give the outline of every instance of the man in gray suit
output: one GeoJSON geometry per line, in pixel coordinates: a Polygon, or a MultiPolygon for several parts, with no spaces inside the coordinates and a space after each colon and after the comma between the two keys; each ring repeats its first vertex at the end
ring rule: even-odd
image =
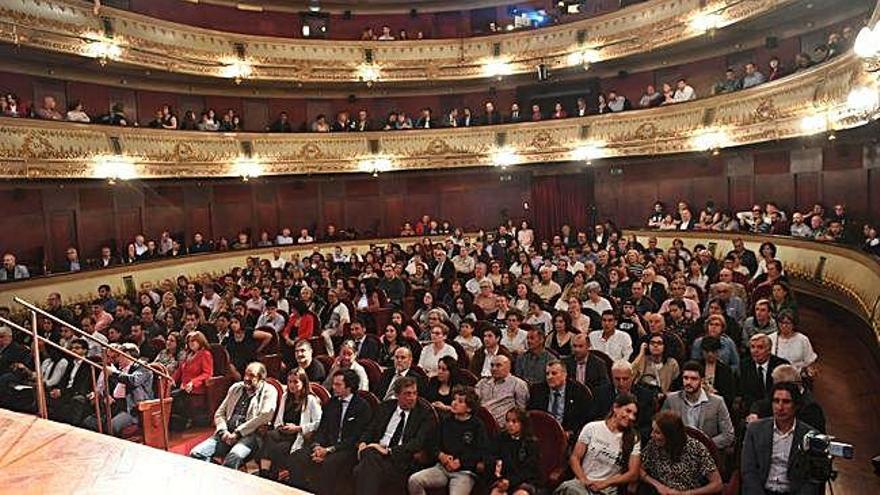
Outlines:
{"type": "Polygon", "coordinates": [[[818,495],[824,492],[824,484],[809,480],[809,465],[813,462],[831,462],[817,457],[811,459],[809,454],[802,450],[803,437],[814,427],[796,419],[797,411],[801,401],[800,389],[794,383],[775,383],[771,393],[773,417],[756,420],[748,425],[745,436],[741,460],[742,482],[742,493],[752,495],[818,495]]]}
{"type": "MultiPolygon", "coordinates": [[[[154,398],[153,372],[148,366],[138,361],[132,361],[120,353],[108,351],[108,359],[112,362],[109,367],[110,375],[108,376],[109,390],[100,390],[101,394],[108,395],[113,399],[111,423],[112,435],[117,436],[127,427],[140,422],[140,414],[138,408],[139,403],[154,398]]],[[[138,345],[131,343],[126,343],[119,346],[122,352],[136,359],[140,356],[138,345]]],[[[97,418],[93,414],[84,420],[84,427],[97,431],[97,418]]],[[[99,377],[99,389],[104,380],[99,377]]],[[[88,399],[92,401],[94,392],[89,395],[88,399]]]]}
{"type": "Polygon", "coordinates": [[[667,397],[663,405],[663,410],[671,410],[679,413],[686,426],[692,427],[701,431],[709,437],[720,451],[733,445],[735,439],[734,428],[727,408],[723,398],[717,395],[708,393],[703,389],[702,384],[704,371],[702,365],[695,361],[689,361],[683,365],[682,372],[683,390],[671,393],[667,397]]]}
{"type": "Polygon", "coordinates": [[[25,279],[31,277],[26,266],[17,264],[16,257],[11,253],[7,253],[3,255],[3,265],[0,269],[0,282],[2,282],[25,279]]]}

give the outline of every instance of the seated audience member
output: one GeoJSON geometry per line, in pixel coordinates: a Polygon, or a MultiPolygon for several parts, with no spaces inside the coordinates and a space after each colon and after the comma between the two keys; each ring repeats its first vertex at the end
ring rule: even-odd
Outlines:
{"type": "Polygon", "coordinates": [[[394,487],[401,487],[418,465],[413,456],[427,448],[435,429],[433,411],[423,402],[419,401],[418,384],[414,377],[402,377],[393,383],[393,393],[395,400],[387,400],[374,412],[372,421],[360,437],[357,447],[359,461],[354,469],[356,493],[360,495],[378,495],[383,488],[394,487]]]}
{"type": "Polygon", "coordinates": [[[513,407],[520,407],[525,408],[528,402],[529,396],[528,384],[522,379],[511,374],[511,363],[509,359],[501,354],[491,359],[491,377],[480,379],[475,388],[483,407],[490,412],[500,427],[504,427],[506,411],[513,407]]]}
{"type": "Polygon", "coordinates": [[[802,395],[794,383],[779,383],[772,386],[768,393],[772,403],[773,416],[751,422],[747,427],[741,455],[742,493],[753,494],[777,494],[787,493],[805,495],[817,495],[824,492],[824,483],[811,482],[806,467],[817,459],[805,459],[809,454],[802,449],[803,437],[814,427],[797,419],[798,410],[801,405],[802,395]]]}
{"type": "Polygon", "coordinates": [[[331,495],[336,493],[336,486],[343,473],[350,473],[357,460],[357,442],[371,421],[372,415],[369,404],[357,394],[357,389],[363,389],[355,372],[349,369],[344,370],[340,369],[333,372],[330,379],[333,396],[329,403],[324,406],[320,422],[313,439],[286,459],[284,466],[290,474],[288,484],[296,488],[311,491],[320,495],[331,495]]]}
{"type": "Polygon", "coordinates": [[[372,338],[367,338],[366,329],[363,322],[359,320],[356,320],[351,323],[350,329],[352,342],[358,359],[369,359],[377,363],[380,359],[380,341],[374,337],[372,338]]]}
{"type": "Polygon", "coordinates": [[[725,79],[715,84],[714,91],[715,94],[731,93],[743,89],[743,82],[737,75],[735,69],[729,67],[725,72],[725,79]]]}
{"type": "MultiPolygon", "coordinates": [[[[251,327],[245,327],[239,316],[233,315],[228,318],[229,334],[223,343],[230,357],[230,371],[234,377],[240,377],[247,364],[258,360],[259,355],[272,339],[272,333],[264,330],[256,330],[251,327]]],[[[218,320],[226,319],[224,314],[218,320]]]]}
{"type": "Polygon", "coordinates": [[[30,277],[29,271],[26,266],[18,264],[15,255],[11,253],[7,253],[3,255],[3,266],[0,270],[0,282],[7,282],[9,281],[26,279],[30,277]]]}
{"type": "Polygon", "coordinates": [[[327,378],[323,384],[325,388],[329,389],[333,386],[334,376],[338,371],[352,370],[358,378],[358,390],[368,391],[370,384],[365,369],[357,361],[357,356],[355,351],[354,344],[351,340],[346,340],[341,346],[338,355],[334,361],[331,369],[327,371],[327,378]]]}
{"type": "Polygon", "coordinates": [[[277,118],[268,128],[268,132],[279,133],[288,133],[293,132],[293,128],[289,120],[288,112],[283,111],[279,113],[277,118]]]}
{"type": "Polygon", "coordinates": [[[714,314],[708,316],[705,320],[705,335],[694,340],[692,347],[691,359],[698,360],[702,359],[704,350],[703,343],[707,338],[711,337],[717,340],[720,346],[716,353],[718,361],[728,366],[735,373],[739,372],[740,364],[740,360],[736,345],[733,340],[725,332],[727,325],[725,318],[721,315],[714,314]]]}
{"type": "Polygon", "coordinates": [[[176,332],[170,332],[165,339],[165,346],[152,362],[161,364],[165,367],[168,373],[173,375],[176,371],[181,362],[185,361],[186,355],[186,350],[180,344],[180,335],[176,332]]]}
{"type": "Polygon", "coordinates": [[[52,96],[47,95],[43,97],[42,105],[35,110],[35,114],[37,118],[45,120],[63,120],[63,116],[57,109],[57,104],[56,99],[52,96]]]}
{"type": "Polygon", "coordinates": [[[560,295],[562,290],[559,284],[552,279],[553,273],[552,268],[545,266],[540,269],[540,279],[533,284],[531,288],[532,292],[540,298],[544,305],[546,305],[555,297],[560,295]]]}
{"type": "Polygon", "coordinates": [[[520,327],[522,323],[523,317],[521,313],[515,309],[511,309],[507,314],[506,318],[507,328],[503,329],[503,334],[500,342],[507,350],[516,355],[526,352],[528,332],[520,327]]]}
{"type": "Polygon", "coordinates": [[[812,371],[812,366],[817,361],[818,357],[814,350],[808,337],[795,329],[795,316],[791,311],[783,310],[776,317],[778,332],[769,335],[773,354],[788,361],[800,373],[810,375],[812,371]]]}
{"type": "Polygon", "coordinates": [[[90,116],[85,112],[83,103],[77,100],[71,103],[67,112],[65,116],[65,120],[72,122],[85,123],[90,123],[91,121],[90,116]]]}
{"type": "Polygon", "coordinates": [[[455,337],[454,341],[461,345],[468,356],[468,359],[472,359],[477,351],[482,348],[483,345],[480,339],[474,334],[475,320],[465,319],[460,322],[458,335],[455,337]]]}
{"type": "Polygon", "coordinates": [[[641,464],[639,434],[636,428],[636,419],[639,411],[635,396],[624,392],[614,400],[610,413],[606,419],[592,422],[584,426],[579,435],[570,457],[569,464],[575,477],[561,484],[554,493],[558,495],[588,495],[598,493],[608,493],[616,487],[624,487],[638,480],[641,464]]]}
{"type": "Polygon", "coordinates": [[[607,310],[602,313],[601,320],[602,330],[597,330],[589,333],[590,348],[602,352],[610,357],[614,362],[621,359],[628,360],[633,352],[633,347],[631,339],[629,335],[616,329],[617,318],[613,310],[607,310]]]}
{"type": "Polygon", "coordinates": [[[430,377],[436,376],[439,359],[445,356],[451,356],[458,359],[457,351],[450,345],[446,341],[448,330],[446,325],[438,324],[430,327],[430,343],[423,348],[420,355],[419,365],[427,374],[430,377]]]}
{"type": "Polygon", "coordinates": [[[423,396],[426,394],[427,384],[423,376],[413,368],[413,354],[409,347],[401,346],[394,351],[393,358],[393,366],[389,367],[384,370],[378,383],[372,385],[371,391],[381,400],[385,401],[396,398],[394,384],[404,377],[408,377],[413,378],[418,386],[419,393],[423,396]]]}
{"type": "Polygon", "coordinates": [[[676,89],[673,96],[673,103],[680,103],[690,101],[696,99],[696,94],[693,88],[687,83],[685,79],[678,79],[676,89]]]}
{"type": "MultiPolygon", "coordinates": [[[[91,367],[85,362],[72,359],[61,381],[53,388],[47,388],[47,403],[49,418],[61,422],[73,425],[80,425],[89,410],[90,403],[87,398],[91,390],[91,367]]],[[[67,347],[71,352],[85,359],[89,348],[87,341],[80,338],[74,338],[67,347]]],[[[3,353],[7,349],[3,348],[0,353],[3,353]]]]}
{"type": "Polygon", "coordinates": [[[541,331],[535,327],[530,327],[527,333],[527,351],[519,356],[516,361],[514,374],[526,381],[530,385],[544,382],[546,375],[546,367],[549,362],[558,360],[555,356],[545,349],[544,344],[544,337],[541,331]]]}
{"type": "Polygon", "coordinates": [[[698,362],[690,361],[684,364],[682,380],[683,384],[683,390],[668,394],[663,404],[663,410],[671,410],[678,414],[687,426],[700,430],[710,438],[719,450],[725,450],[734,445],[734,427],[727,407],[723,398],[717,395],[705,391],[703,382],[704,376],[704,369],[698,362]]]}
{"type": "Polygon", "coordinates": [[[545,411],[559,421],[569,439],[573,441],[574,437],[587,422],[595,419],[599,416],[595,402],[588,395],[585,388],[577,385],[574,381],[569,380],[565,366],[562,362],[555,360],[547,364],[545,368],[546,376],[545,381],[536,385],[531,388],[528,404],[528,409],[545,411]]]}
{"type": "Polygon", "coordinates": [[[391,41],[395,40],[395,38],[390,27],[386,25],[382,25],[382,32],[377,39],[381,41],[391,41]]]}
{"type": "MultiPolygon", "coordinates": [[[[140,412],[137,407],[139,403],[154,398],[153,372],[149,367],[137,361],[139,357],[139,351],[136,345],[129,343],[118,346],[119,352],[107,351],[105,358],[111,362],[107,369],[109,373],[107,380],[110,389],[102,389],[103,375],[98,379],[99,387],[98,394],[111,398],[111,424],[110,433],[115,436],[119,436],[126,427],[140,424],[140,412]],[[132,360],[124,356],[123,353],[135,359],[132,360]]],[[[90,415],[83,421],[83,426],[94,431],[98,431],[98,418],[94,415],[90,415]]],[[[94,392],[86,396],[89,401],[94,399],[94,392]]]]}
{"type": "MultiPolygon", "coordinates": [[[[826,430],[826,417],[822,407],[815,399],[811,391],[803,386],[802,377],[794,366],[783,364],[774,369],[772,374],[774,383],[790,383],[795,384],[802,394],[801,405],[797,413],[797,418],[802,421],[813,426],[823,434],[826,430]]],[[[757,401],[751,405],[746,421],[748,423],[761,418],[772,416],[772,402],[770,398],[766,398],[757,401]]]]}
{"type": "Polygon", "coordinates": [[[232,385],[214,415],[215,434],[190,450],[190,457],[210,462],[215,455],[224,457],[223,465],[236,470],[250,457],[251,453],[259,449],[262,441],[258,429],[270,425],[275,415],[278,397],[275,387],[265,381],[267,372],[265,367],[261,362],[249,363],[244,372],[242,381],[232,385]]]}
{"type": "Polygon", "coordinates": [[[475,352],[473,357],[470,361],[470,371],[479,378],[483,378],[491,376],[491,362],[494,357],[500,355],[507,357],[508,360],[512,360],[513,355],[506,347],[501,344],[502,338],[502,330],[492,324],[483,329],[483,346],[475,352]]]}
{"type": "Polygon", "coordinates": [[[539,104],[532,104],[531,109],[531,121],[536,122],[534,121],[539,121],[543,120],[543,114],[542,112],[539,104]]]}
{"type": "Polygon", "coordinates": [[[320,361],[313,359],[313,349],[308,340],[302,339],[296,341],[294,346],[295,362],[294,367],[305,372],[311,382],[318,383],[323,383],[327,375],[323,365],[320,361]]]}
{"type": "Polygon", "coordinates": [[[608,108],[612,113],[616,113],[632,109],[631,108],[631,105],[628,99],[622,94],[618,94],[615,90],[611,90],[608,94],[608,99],[607,104],[608,108]]]}
{"type": "Polygon", "coordinates": [[[174,399],[172,410],[172,423],[175,424],[175,429],[185,429],[191,421],[194,413],[190,408],[191,396],[203,396],[207,393],[206,386],[206,381],[213,376],[213,358],[208,346],[207,338],[199,331],[192,331],[185,337],[187,351],[185,359],[181,362],[172,377],[176,388],[171,392],[174,399]]]}
{"type": "Polygon", "coordinates": [[[292,369],[287,374],[286,385],[280,401],[280,409],[275,413],[274,426],[265,436],[262,451],[271,465],[271,469],[268,473],[261,468],[262,474],[272,479],[277,478],[278,467],[284,464],[289,455],[300,449],[317,429],[322,416],[321,400],[311,392],[309,379],[306,373],[300,369],[292,369]]]}
{"type": "Polygon", "coordinates": [[[774,383],[772,373],[775,368],[784,364],[789,364],[786,360],[772,354],[771,339],[765,334],[756,334],[749,341],[749,356],[743,361],[740,374],[738,396],[742,397],[742,406],[747,412],[756,401],[767,398],[774,383]]]}
{"type": "Polygon", "coordinates": [[[446,356],[441,358],[438,364],[438,374],[430,378],[426,387],[423,397],[428,400],[437,412],[442,415],[449,413],[453,396],[452,391],[456,385],[459,385],[461,381],[461,373],[458,361],[450,356],[446,356]]]}
{"type": "Polygon", "coordinates": [[[589,338],[584,334],[577,334],[572,337],[572,354],[562,359],[566,366],[568,377],[589,387],[595,398],[599,398],[602,394],[610,392],[610,379],[605,362],[591,353],[589,338]]]}
{"type": "Polygon", "coordinates": [[[736,396],[737,388],[736,376],[731,368],[719,359],[718,354],[721,348],[720,340],[716,337],[712,336],[706,336],[702,341],[701,347],[702,351],[702,359],[700,361],[704,368],[703,387],[707,392],[719,395],[723,397],[729,409],[733,406],[733,402],[736,396]]]}
{"type": "Polygon", "coordinates": [[[550,117],[553,119],[562,119],[567,118],[567,113],[564,109],[562,103],[557,101],[554,106],[554,110],[550,117]]]}
{"type": "Polygon", "coordinates": [[[768,73],[766,78],[768,82],[776,80],[781,78],[787,75],[787,72],[782,65],[778,57],[772,56],[768,62],[768,73]]]}
{"type": "Polygon", "coordinates": [[[536,493],[540,486],[539,459],[540,450],[537,439],[532,432],[531,421],[527,411],[519,408],[513,408],[506,413],[506,425],[504,430],[494,439],[489,457],[495,461],[487,463],[490,469],[489,482],[491,490],[490,495],[496,495],[536,493]]]}
{"type": "Polygon", "coordinates": [[[719,493],[723,487],[720,473],[710,452],[700,441],[688,435],[681,415],[672,411],[663,411],[654,416],[650,440],[643,451],[640,479],[653,487],[656,493],[690,493],[694,494],[705,493],[719,493]]]}
{"type": "Polygon", "coordinates": [[[753,316],[750,316],[743,321],[742,328],[743,346],[748,347],[751,337],[757,334],[769,335],[778,332],[777,324],[772,315],[770,301],[766,299],[761,299],[755,303],[753,316]]]}
{"type": "Polygon", "coordinates": [[[612,408],[612,404],[615,398],[623,394],[631,394],[636,397],[639,411],[637,416],[635,425],[639,431],[642,441],[646,442],[650,432],[652,414],[655,410],[661,393],[659,387],[650,386],[642,382],[635,382],[631,364],[625,358],[614,362],[611,369],[613,390],[599,408],[599,412],[608,413],[612,408]]]}
{"type": "Polygon", "coordinates": [[[670,355],[664,335],[655,333],[647,336],[647,342],[643,342],[640,347],[640,351],[633,362],[634,378],[638,381],[648,380],[658,386],[663,393],[668,393],[679,377],[680,373],[678,361],[670,355]]]}
{"type": "Polygon", "coordinates": [[[459,386],[454,389],[450,415],[441,420],[436,436],[437,463],[433,466],[414,473],[408,479],[408,494],[413,495],[425,495],[428,489],[448,487],[449,494],[462,495],[470,494],[478,479],[477,464],[483,462],[489,452],[490,445],[486,429],[482,421],[473,414],[480,406],[480,398],[473,388],[459,386]]]}
{"type": "MultiPolygon", "coordinates": [[[[29,348],[18,342],[14,341],[13,336],[12,329],[4,325],[0,325],[0,377],[8,374],[12,372],[14,368],[21,368],[17,365],[21,365],[27,368],[33,366],[33,360],[31,356],[29,348]]],[[[6,392],[1,389],[0,392],[6,392]]]]}

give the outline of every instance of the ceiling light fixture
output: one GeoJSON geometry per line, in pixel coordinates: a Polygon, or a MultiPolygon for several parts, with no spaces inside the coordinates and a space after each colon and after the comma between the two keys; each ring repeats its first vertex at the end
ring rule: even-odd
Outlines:
{"type": "Polygon", "coordinates": [[[111,60],[118,60],[122,54],[122,48],[114,39],[107,38],[102,35],[94,35],[89,37],[84,48],[84,54],[88,57],[95,58],[101,66],[105,65],[111,60]]]}
{"type": "Polygon", "coordinates": [[[491,157],[493,165],[497,167],[505,168],[509,166],[515,165],[521,162],[521,158],[515,150],[509,147],[504,147],[495,150],[492,154],[491,157]]]}
{"type": "Polygon", "coordinates": [[[699,13],[692,18],[689,23],[690,27],[695,31],[701,33],[713,32],[723,26],[725,19],[722,15],[716,12],[710,13],[699,13]]]}
{"type": "Polygon", "coordinates": [[[378,81],[381,75],[380,67],[374,63],[364,63],[359,66],[357,70],[357,74],[360,81],[365,82],[367,86],[371,86],[378,81]]]}
{"type": "Polygon", "coordinates": [[[593,160],[601,158],[605,156],[604,144],[600,143],[584,143],[571,150],[571,158],[576,161],[582,161],[591,166],[593,160]]]}
{"type": "Polygon", "coordinates": [[[253,69],[250,64],[242,60],[233,60],[235,61],[226,62],[224,66],[221,68],[220,73],[221,77],[232,79],[236,85],[241,84],[242,81],[252,75],[253,69]]]}

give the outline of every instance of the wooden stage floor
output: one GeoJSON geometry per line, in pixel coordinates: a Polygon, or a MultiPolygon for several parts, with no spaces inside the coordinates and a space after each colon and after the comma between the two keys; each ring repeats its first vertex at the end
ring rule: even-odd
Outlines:
{"type": "Polygon", "coordinates": [[[12,495],[119,495],[142,494],[161,495],[184,494],[193,495],[226,494],[297,495],[305,492],[237,471],[123,440],[66,425],[0,409],[0,493],[12,495]]]}

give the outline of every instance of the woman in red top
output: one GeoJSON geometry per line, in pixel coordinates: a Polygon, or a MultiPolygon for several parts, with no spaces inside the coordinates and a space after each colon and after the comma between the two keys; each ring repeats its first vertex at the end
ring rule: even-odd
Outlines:
{"type": "Polygon", "coordinates": [[[297,367],[297,363],[294,353],[295,342],[301,339],[307,340],[314,336],[320,334],[320,323],[316,315],[309,310],[303,301],[296,301],[291,305],[290,316],[288,321],[280,336],[280,343],[282,358],[289,368],[293,368],[297,367]]]}
{"type": "Polygon", "coordinates": [[[204,396],[206,392],[206,381],[213,376],[213,359],[206,337],[199,331],[193,331],[186,335],[187,350],[185,359],[181,362],[172,377],[177,387],[171,392],[174,399],[172,407],[172,416],[179,416],[174,424],[189,424],[192,418],[190,407],[191,396],[204,396]]]}

